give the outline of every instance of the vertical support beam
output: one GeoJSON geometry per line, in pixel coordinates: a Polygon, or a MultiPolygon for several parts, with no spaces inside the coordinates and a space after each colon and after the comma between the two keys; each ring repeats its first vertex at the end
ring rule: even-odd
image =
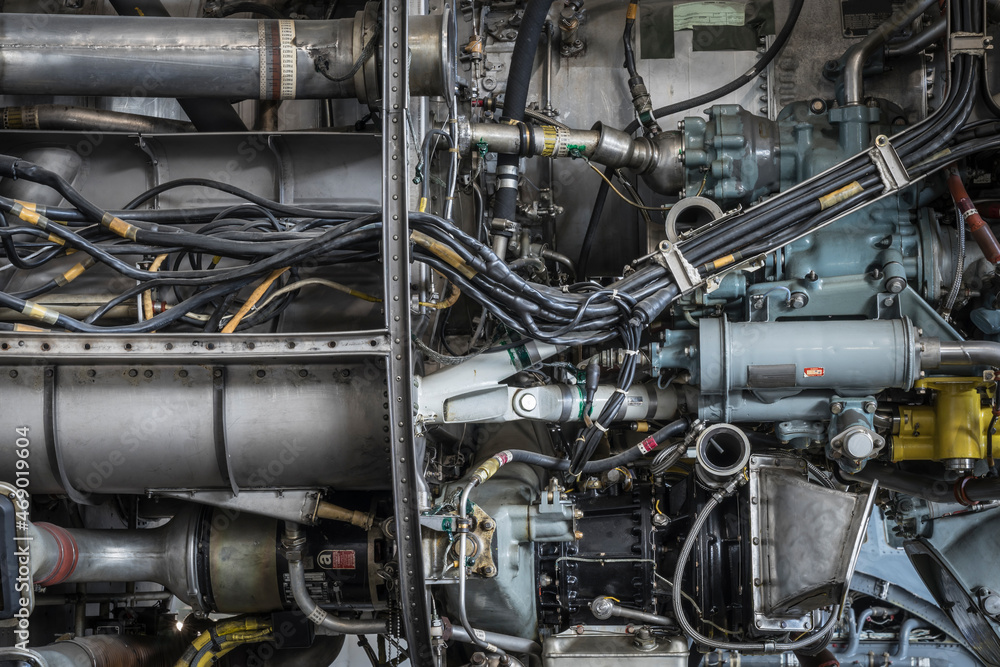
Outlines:
{"type": "Polygon", "coordinates": [[[410,328],[410,286],[406,132],[406,108],[408,103],[407,60],[407,16],[405,0],[384,0],[384,11],[382,116],[383,125],[383,262],[385,269],[385,311],[391,351],[387,361],[389,394],[390,446],[392,458],[393,492],[400,571],[399,576],[403,618],[411,663],[418,665],[432,664],[429,626],[429,617],[423,583],[424,575],[421,554],[418,498],[417,489],[420,472],[414,445],[410,328]]]}

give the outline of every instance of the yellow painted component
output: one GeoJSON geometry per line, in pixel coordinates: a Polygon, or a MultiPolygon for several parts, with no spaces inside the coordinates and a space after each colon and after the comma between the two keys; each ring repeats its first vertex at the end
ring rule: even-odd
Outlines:
{"type": "Polygon", "coordinates": [[[892,460],[941,460],[957,458],[982,459],[986,454],[987,431],[992,417],[991,408],[982,406],[983,395],[992,396],[994,383],[975,377],[935,377],[918,380],[914,386],[934,392],[931,406],[908,406],[899,408],[899,422],[893,437],[892,460]]]}

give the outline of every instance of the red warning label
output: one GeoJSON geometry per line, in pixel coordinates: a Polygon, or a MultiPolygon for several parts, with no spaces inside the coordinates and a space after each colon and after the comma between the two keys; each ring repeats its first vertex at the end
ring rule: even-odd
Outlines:
{"type": "Polygon", "coordinates": [[[317,557],[317,564],[324,569],[350,569],[352,570],[356,568],[355,559],[355,552],[352,550],[326,550],[319,553],[317,557]]]}
{"type": "Polygon", "coordinates": [[[803,369],[803,377],[807,378],[816,377],[823,377],[825,372],[823,367],[808,367],[803,369]]]}

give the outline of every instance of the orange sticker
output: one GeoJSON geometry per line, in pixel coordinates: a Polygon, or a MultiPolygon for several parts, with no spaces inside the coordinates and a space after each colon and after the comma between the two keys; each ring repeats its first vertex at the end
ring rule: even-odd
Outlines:
{"type": "Polygon", "coordinates": [[[803,369],[803,377],[809,378],[810,377],[823,377],[825,372],[823,367],[808,367],[803,369]]]}

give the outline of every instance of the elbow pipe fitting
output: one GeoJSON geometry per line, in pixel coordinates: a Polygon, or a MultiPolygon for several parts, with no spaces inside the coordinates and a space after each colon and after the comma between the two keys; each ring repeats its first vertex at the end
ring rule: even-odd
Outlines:
{"type": "Polygon", "coordinates": [[[845,105],[859,105],[864,103],[863,67],[868,58],[884,45],[890,35],[901,27],[914,20],[932,6],[937,5],[937,0],[911,0],[896,10],[890,18],[873,31],[862,41],[848,49],[844,56],[845,62],[843,73],[845,105]]]}
{"type": "Polygon", "coordinates": [[[300,551],[299,557],[293,560],[291,551],[288,561],[291,592],[296,605],[315,624],[333,632],[343,634],[384,634],[388,632],[388,621],[375,619],[346,619],[332,616],[318,606],[309,595],[305,582],[305,574],[300,551]]]}
{"type": "Polygon", "coordinates": [[[633,138],[624,131],[598,123],[590,130],[567,129],[549,125],[535,126],[520,122],[511,125],[459,121],[458,148],[463,155],[469,155],[473,150],[493,151],[518,157],[583,158],[617,169],[627,169],[642,176],[652,190],[662,194],[676,194],[684,186],[684,167],[680,160],[683,138],[678,131],[662,132],[653,137],[633,138]]]}

